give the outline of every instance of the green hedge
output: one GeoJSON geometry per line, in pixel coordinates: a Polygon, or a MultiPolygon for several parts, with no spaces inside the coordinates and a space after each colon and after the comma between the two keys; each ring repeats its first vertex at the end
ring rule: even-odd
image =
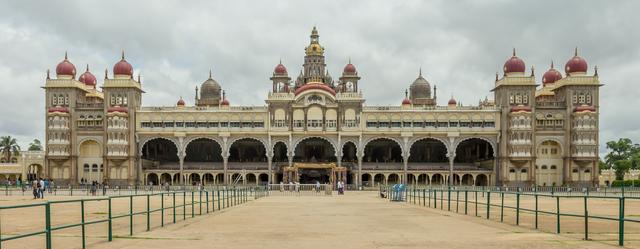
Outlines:
{"type": "Polygon", "coordinates": [[[640,187],[640,179],[635,179],[637,180],[627,180],[621,181],[623,180],[617,180],[613,181],[611,186],[614,187],[621,187],[623,186],[628,187],[633,186],[640,187]]]}

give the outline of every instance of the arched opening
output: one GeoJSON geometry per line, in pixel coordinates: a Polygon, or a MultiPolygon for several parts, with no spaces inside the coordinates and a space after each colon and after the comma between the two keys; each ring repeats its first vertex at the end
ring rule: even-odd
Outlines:
{"type": "Polygon", "coordinates": [[[215,178],[215,182],[216,184],[220,184],[224,182],[224,174],[220,173],[222,174],[216,174],[215,178]]]}
{"type": "Polygon", "coordinates": [[[229,149],[229,162],[266,162],[267,159],[266,154],[266,149],[262,142],[256,139],[250,138],[243,138],[233,142],[229,149]]]}
{"type": "Polygon", "coordinates": [[[395,141],[391,139],[385,138],[378,138],[367,143],[364,149],[363,163],[367,163],[370,164],[374,163],[376,168],[382,167],[386,169],[395,169],[402,166],[403,159],[402,158],[402,150],[399,144],[395,141]],[[388,167],[384,167],[382,164],[385,163],[392,164],[388,167]]]}
{"type": "Polygon", "coordinates": [[[142,148],[142,165],[143,169],[156,169],[160,168],[167,169],[171,168],[174,169],[178,169],[179,167],[178,149],[174,143],[167,139],[161,138],[156,138],[146,142],[142,148]]]}
{"type": "Polygon", "coordinates": [[[453,185],[460,185],[460,175],[456,174],[453,174],[453,185]]]}
{"type": "Polygon", "coordinates": [[[200,175],[196,173],[193,173],[189,175],[189,183],[192,185],[196,185],[200,183],[200,175]]]}
{"type": "Polygon", "coordinates": [[[468,186],[472,186],[474,185],[473,180],[473,176],[470,174],[466,174],[462,176],[462,185],[468,186]]]}
{"type": "Polygon", "coordinates": [[[295,162],[336,162],[335,151],[331,143],[324,139],[316,137],[309,137],[311,138],[306,138],[299,142],[295,148],[294,159],[295,162]]]}
{"type": "Polygon", "coordinates": [[[418,184],[421,185],[428,185],[429,183],[429,178],[427,174],[420,174],[418,177],[418,184]]]}
{"type": "Polygon", "coordinates": [[[386,184],[385,180],[385,176],[382,174],[376,174],[374,177],[374,184],[377,185],[386,184]]]}
{"type": "Polygon", "coordinates": [[[154,173],[149,173],[147,176],[147,184],[150,185],[158,185],[159,182],[158,175],[154,173]]]}
{"type": "Polygon", "coordinates": [[[371,183],[372,185],[371,179],[371,175],[366,173],[361,175],[362,183],[365,186],[372,186],[371,183]]]}
{"type": "MultiPolygon", "coordinates": [[[[206,168],[213,168],[213,165],[211,163],[223,161],[221,154],[222,150],[221,146],[215,141],[211,139],[203,138],[198,138],[188,143],[185,151],[186,153],[184,161],[184,169],[199,169],[203,166],[209,166],[206,168]]],[[[219,168],[221,168],[223,164],[218,164],[219,168]]]]}
{"type": "Polygon", "coordinates": [[[257,184],[257,179],[255,174],[249,173],[245,175],[246,180],[246,184],[253,184],[253,185],[257,184]]]}
{"type": "Polygon", "coordinates": [[[274,154],[272,159],[274,163],[275,162],[288,162],[287,149],[287,147],[285,143],[281,141],[277,142],[276,142],[273,149],[274,154]]]}
{"type": "Polygon", "coordinates": [[[345,163],[343,162],[357,163],[357,158],[356,154],[357,150],[356,146],[353,142],[349,141],[344,144],[342,150],[342,162],[345,163]]]}
{"type": "Polygon", "coordinates": [[[543,165],[541,169],[535,172],[536,180],[536,184],[540,186],[553,186],[553,183],[558,183],[562,184],[563,180],[563,172],[556,165],[563,165],[561,146],[558,142],[550,140],[542,142],[536,149],[536,163],[543,165]],[[546,165],[551,165],[548,169],[546,165]]]}
{"type": "Polygon", "coordinates": [[[494,166],[494,153],[492,145],[488,142],[482,139],[476,138],[472,138],[463,141],[458,144],[456,148],[456,156],[454,159],[455,166],[464,166],[471,167],[488,170],[492,170],[494,166]]]}
{"type": "Polygon", "coordinates": [[[261,173],[258,178],[259,179],[259,183],[257,184],[264,185],[268,183],[268,174],[262,173],[261,173]]]}
{"type": "Polygon", "coordinates": [[[444,183],[444,178],[441,174],[437,173],[433,175],[432,176],[431,184],[434,185],[443,185],[444,183]]]}
{"type": "Polygon", "coordinates": [[[414,174],[407,174],[407,181],[406,183],[410,185],[413,185],[417,183],[417,180],[414,174]]]}
{"type": "Polygon", "coordinates": [[[213,174],[209,173],[205,173],[203,176],[203,185],[211,185],[215,184],[215,180],[213,174]]]}
{"type": "Polygon", "coordinates": [[[180,184],[181,182],[181,177],[180,173],[176,173],[175,175],[174,173],[173,180],[173,184],[180,184]]]}
{"type": "Polygon", "coordinates": [[[396,184],[400,182],[400,179],[398,174],[393,173],[388,176],[387,184],[396,184]]]}
{"type": "Polygon", "coordinates": [[[172,184],[172,180],[171,175],[167,173],[162,173],[164,174],[161,174],[160,180],[160,184],[172,184]]]}
{"type": "Polygon", "coordinates": [[[476,176],[475,185],[478,186],[488,186],[488,177],[484,174],[480,174],[476,176]]]}
{"type": "Polygon", "coordinates": [[[28,181],[32,181],[41,177],[42,177],[42,166],[38,164],[32,164],[28,166],[27,173],[27,179],[28,181]]]}
{"type": "Polygon", "coordinates": [[[447,153],[447,149],[445,144],[441,141],[436,139],[430,138],[424,138],[417,141],[411,146],[409,159],[408,160],[409,163],[448,163],[447,153]]]}
{"type": "Polygon", "coordinates": [[[80,182],[84,181],[90,183],[94,181],[102,182],[103,176],[103,168],[98,166],[103,164],[102,157],[102,146],[97,141],[91,140],[86,140],[80,144],[79,148],[78,167],[78,177],[77,181],[80,182]]]}
{"type": "Polygon", "coordinates": [[[231,175],[231,180],[233,184],[244,184],[246,179],[240,174],[239,173],[235,173],[231,175]]]}

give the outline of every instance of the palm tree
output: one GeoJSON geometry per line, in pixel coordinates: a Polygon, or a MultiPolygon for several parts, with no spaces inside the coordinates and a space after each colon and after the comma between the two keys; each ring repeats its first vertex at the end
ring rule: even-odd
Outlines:
{"type": "Polygon", "coordinates": [[[12,155],[19,155],[20,151],[20,147],[17,143],[17,139],[10,137],[12,136],[2,136],[4,137],[0,137],[0,150],[2,153],[2,155],[6,162],[10,162],[11,160],[12,155]]]}

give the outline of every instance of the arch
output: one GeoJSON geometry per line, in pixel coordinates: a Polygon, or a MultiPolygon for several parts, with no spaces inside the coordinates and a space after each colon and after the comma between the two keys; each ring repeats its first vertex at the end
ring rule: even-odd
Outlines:
{"type": "Polygon", "coordinates": [[[228,158],[229,162],[266,162],[267,158],[267,147],[264,142],[259,139],[251,137],[245,137],[233,140],[230,144],[228,151],[228,158]],[[245,147],[240,147],[240,144],[236,144],[239,142],[250,143],[245,147]],[[256,144],[255,142],[263,146],[260,148],[256,148],[256,144]]]}
{"type": "Polygon", "coordinates": [[[181,182],[181,174],[179,173],[175,173],[173,176],[173,184],[180,184],[181,182]]]}
{"type": "Polygon", "coordinates": [[[419,185],[428,185],[430,182],[429,175],[425,174],[420,174],[417,179],[418,182],[416,183],[419,185]]]}
{"type": "Polygon", "coordinates": [[[400,183],[400,178],[398,174],[394,173],[390,174],[389,174],[387,178],[387,184],[395,184],[400,183]]]}
{"type": "Polygon", "coordinates": [[[341,161],[344,162],[356,162],[357,164],[357,148],[356,144],[352,141],[348,141],[344,143],[343,142],[342,148],[340,153],[341,155],[341,161]]]}
{"type": "Polygon", "coordinates": [[[364,151],[364,148],[371,142],[380,139],[386,139],[394,141],[401,149],[404,153],[404,150],[403,143],[399,140],[397,138],[391,137],[377,136],[375,137],[371,137],[365,140],[364,144],[363,142],[362,150],[364,151]]]}
{"type": "Polygon", "coordinates": [[[337,151],[338,153],[338,147],[335,143],[335,142],[330,139],[330,138],[322,136],[310,136],[306,137],[303,137],[299,138],[295,141],[291,147],[295,152],[295,150],[298,146],[299,143],[305,140],[312,138],[318,138],[326,141],[330,143],[333,148],[333,152],[334,150],[336,152],[336,156],[338,156],[337,151]]]}
{"type": "Polygon", "coordinates": [[[379,137],[374,139],[369,139],[364,145],[362,151],[363,158],[363,162],[394,163],[403,162],[403,152],[402,147],[398,141],[392,138],[383,137],[379,137]],[[375,146],[371,143],[376,141],[390,141],[392,145],[381,145],[374,147],[375,146]]]}
{"type": "Polygon", "coordinates": [[[265,150],[269,147],[267,142],[264,138],[247,136],[240,136],[242,137],[237,137],[232,139],[228,141],[227,142],[229,148],[235,143],[240,140],[252,139],[253,140],[260,142],[263,146],[265,150]]]}
{"type": "Polygon", "coordinates": [[[251,173],[247,173],[245,176],[246,184],[257,184],[257,178],[255,174],[251,173]]]}
{"type": "Polygon", "coordinates": [[[197,173],[193,173],[189,174],[189,183],[193,184],[197,184],[201,182],[200,175],[197,173]]]}
{"type": "Polygon", "coordinates": [[[443,175],[439,173],[436,173],[431,176],[431,184],[434,185],[440,185],[444,184],[444,179],[443,175]]]}
{"type": "Polygon", "coordinates": [[[371,175],[367,173],[363,173],[362,175],[361,173],[361,177],[363,184],[363,185],[367,185],[371,186],[371,175]]]}
{"type": "Polygon", "coordinates": [[[407,158],[409,158],[411,154],[410,148],[411,149],[412,148],[414,144],[420,141],[430,139],[435,140],[441,142],[444,146],[446,150],[447,156],[450,152],[450,145],[448,141],[446,139],[437,137],[429,136],[425,136],[427,137],[415,137],[410,140],[409,141],[407,145],[409,149],[407,152],[407,158]]]}
{"type": "Polygon", "coordinates": [[[224,174],[222,173],[218,173],[220,174],[216,174],[215,177],[215,183],[217,184],[224,183],[224,174]]]}
{"type": "Polygon", "coordinates": [[[275,162],[284,162],[288,161],[289,153],[288,154],[288,149],[286,143],[283,141],[278,141],[273,144],[272,149],[272,161],[275,162]]]}
{"type": "Polygon", "coordinates": [[[483,174],[480,174],[476,176],[475,182],[475,186],[488,186],[488,179],[487,175],[483,174]]]}
{"type": "MultiPolygon", "coordinates": [[[[496,155],[496,146],[489,139],[481,137],[467,137],[460,140],[455,143],[455,149],[453,154],[454,158],[454,162],[459,163],[474,163],[484,161],[495,161],[496,155]],[[490,148],[482,148],[482,146],[475,146],[475,149],[472,143],[475,139],[489,144],[490,148]],[[466,150],[467,154],[464,156],[461,150],[466,150]],[[460,146],[467,144],[466,148],[460,146]],[[476,155],[475,156],[471,155],[473,151],[476,155]]],[[[493,163],[491,163],[490,167],[493,168],[493,163]]],[[[476,144],[481,145],[482,143],[476,144]]]]}
{"type": "Polygon", "coordinates": [[[429,137],[421,137],[423,138],[414,139],[410,144],[407,151],[407,160],[410,162],[448,162],[449,149],[446,143],[441,139],[429,137]],[[443,154],[438,150],[444,148],[443,154]],[[418,146],[422,147],[423,151],[419,149],[418,146]],[[431,153],[435,151],[434,155],[431,153]],[[425,152],[424,154],[420,152],[425,152]],[[437,145],[441,145],[441,147],[437,145]]]}
{"type": "Polygon", "coordinates": [[[141,139],[138,144],[139,144],[139,154],[137,155],[142,155],[143,153],[143,148],[146,144],[146,143],[156,139],[163,139],[173,143],[177,151],[181,151],[181,147],[179,143],[179,142],[172,138],[159,136],[154,136],[152,137],[147,137],[141,138],[141,139]]]}
{"type": "Polygon", "coordinates": [[[560,156],[564,154],[564,150],[562,141],[560,139],[552,137],[547,137],[540,139],[536,144],[536,148],[538,148],[545,142],[551,141],[556,143],[559,147],[560,151],[559,152],[560,156]]]}
{"type": "MultiPolygon", "coordinates": [[[[155,137],[155,138],[144,141],[144,143],[139,143],[143,146],[140,147],[140,158],[145,160],[158,161],[159,163],[166,162],[170,161],[175,162],[179,161],[178,154],[179,148],[177,143],[170,139],[162,137],[155,137]],[[172,147],[160,146],[164,143],[166,145],[173,145],[172,147]],[[150,147],[155,148],[151,151],[150,147]]],[[[143,161],[143,166],[145,166],[144,163],[143,161]]]]}
{"type": "Polygon", "coordinates": [[[233,173],[231,176],[231,182],[235,184],[244,184],[246,180],[246,178],[242,175],[239,173],[233,173]]]}
{"type": "Polygon", "coordinates": [[[414,174],[410,173],[408,174],[407,175],[407,179],[406,184],[411,185],[413,185],[417,184],[417,178],[414,174]]]}
{"type": "Polygon", "coordinates": [[[455,143],[454,141],[454,146],[451,147],[454,148],[453,153],[455,154],[458,146],[463,142],[472,139],[478,139],[483,140],[490,144],[492,148],[494,158],[497,157],[497,150],[496,148],[497,146],[495,142],[489,138],[480,136],[469,136],[471,137],[467,137],[459,138],[455,143]]]}
{"type": "Polygon", "coordinates": [[[147,180],[146,184],[151,185],[158,185],[159,183],[158,175],[155,173],[149,173],[147,176],[147,180]]]}
{"type": "Polygon", "coordinates": [[[307,137],[300,140],[293,149],[293,160],[296,161],[307,162],[311,161],[324,162],[335,162],[337,159],[337,155],[338,153],[334,144],[327,139],[322,137],[307,137]],[[320,144],[317,142],[320,141],[320,144]]]}
{"type": "Polygon", "coordinates": [[[184,151],[184,162],[222,162],[224,150],[222,145],[218,143],[216,139],[212,139],[207,137],[200,137],[191,140],[185,144],[184,151]]]}
{"type": "Polygon", "coordinates": [[[219,139],[211,136],[193,136],[195,137],[190,137],[183,141],[183,146],[181,151],[182,155],[185,155],[186,157],[186,150],[189,145],[194,141],[201,139],[207,139],[213,141],[218,144],[223,151],[224,153],[225,149],[223,146],[224,142],[219,139]]]}
{"type": "Polygon", "coordinates": [[[384,175],[380,173],[376,174],[375,175],[373,181],[374,181],[374,185],[376,184],[380,185],[381,184],[386,184],[386,180],[384,175]]]}
{"type": "Polygon", "coordinates": [[[268,174],[264,173],[262,173],[258,175],[258,182],[259,180],[258,184],[263,185],[263,184],[267,184],[268,182],[268,174]]]}
{"type": "Polygon", "coordinates": [[[160,184],[171,184],[172,182],[172,178],[170,174],[166,173],[162,173],[160,176],[160,184]]]}
{"type": "Polygon", "coordinates": [[[464,174],[462,177],[462,179],[461,184],[464,185],[469,186],[473,186],[474,184],[473,176],[470,174],[464,174]]]}

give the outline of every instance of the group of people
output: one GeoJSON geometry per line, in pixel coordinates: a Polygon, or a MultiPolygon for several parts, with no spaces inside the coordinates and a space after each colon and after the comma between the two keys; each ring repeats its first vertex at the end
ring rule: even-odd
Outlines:
{"type": "Polygon", "coordinates": [[[344,193],[345,183],[341,181],[338,181],[337,184],[338,194],[340,195],[344,195],[344,193]]]}
{"type": "Polygon", "coordinates": [[[49,193],[51,193],[51,192],[54,187],[54,181],[49,179],[45,179],[41,178],[33,180],[32,185],[32,192],[35,200],[36,199],[40,198],[40,199],[44,198],[44,195],[45,191],[49,193]]]}

